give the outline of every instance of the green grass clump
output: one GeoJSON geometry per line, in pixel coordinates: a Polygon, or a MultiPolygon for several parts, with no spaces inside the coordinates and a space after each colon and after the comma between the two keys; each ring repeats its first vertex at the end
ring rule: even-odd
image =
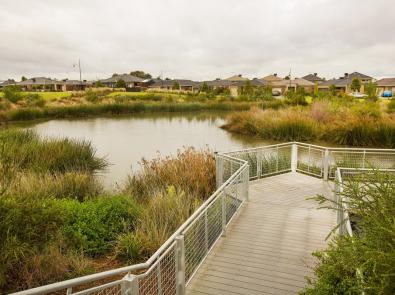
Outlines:
{"type": "Polygon", "coordinates": [[[93,172],[102,170],[108,165],[104,159],[96,157],[96,151],[89,142],[85,141],[71,140],[66,138],[62,139],[54,139],[40,138],[37,134],[32,131],[25,131],[14,129],[9,129],[0,133],[0,141],[4,148],[1,156],[6,158],[13,163],[18,169],[28,171],[57,173],[56,172],[63,173],[69,171],[88,171],[93,172]]]}
{"type": "MultiPolygon", "coordinates": [[[[314,256],[318,259],[318,264],[314,270],[315,278],[309,278],[307,287],[300,294],[362,294],[395,294],[395,229],[394,225],[395,207],[395,175],[388,173],[376,171],[374,173],[346,181],[343,193],[343,200],[347,200],[347,204],[351,215],[358,217],[358,227],[361,231],[354,231],[354,236],[334,237],[326,250],[315,252],[314,256]],[[358,268],[360,275],[356,274],[358,268]]],[[[326,204],[335,211],[338,205],[332,201],[321,196],[316,199],[326,204]]]]}

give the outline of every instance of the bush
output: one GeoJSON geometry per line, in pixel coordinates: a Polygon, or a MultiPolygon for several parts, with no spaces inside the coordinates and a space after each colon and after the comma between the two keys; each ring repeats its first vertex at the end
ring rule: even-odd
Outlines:
{"type": "Polygon", "coordinates": [[[43,107],[46,103],[45,99],[42,98],[39,94],[35,93],[29,93],[24,96],[24,98],[26,101],[28,106],[39,107],[43,107]]]}
{"type": "Polygon", "coordinates": [[[67,218],[64,213],[54,200],[50,198],[44,199],[20,198],[7,195],[3,195],[0,199],[0,263],[0,288],[9,282],[8,276],[17,276],[20,268],[24,261],[43,250],[48,243],[58,238],[60,228],[67,218]]]}
{"type": "Polygon", "coordinates": [[[121,196],[101,197],[86,201],[82,203],[75,200],[67,200],[65,199],[61,201],[61,206],[67,217],[67,222],[63,228],[63,232],[70,247],[83,251],[91,256],[102,254],[109,250],[114,244],[119,234],[133,230],[140,211],[139,207],[130,197],[121,196]]]}
{"type": "MultiPolygon", "coordinates": [[[[315,279],[309,278],[308,285],[302,294],[362,294],[395,294],[395,230],[394,226],[395,206],[395,174],[375,171],[373,174],[365,175],[346,181],[342,198],[346,200],[351,214],[358,217],[358,227],[361,231],[354,231],[354,237],[335,237],[326,250],[319,251],[314,254],[318,259],[319,263],[315,269],[315,279]],[[359,269],[362,279],[355,272],[359,269]]],[[[332,200],[319,196],[316,201],[327,204],[332,209],[337,210],[337,204],[332,200]]]]}
{"type": "Polygon", "coordinates": [[[14,85],[10,85],[12,86],[7,86],[3,89],[4,97],[4,98],[13,103],[17,103],[22,98],[20,86],[14,85]]]}

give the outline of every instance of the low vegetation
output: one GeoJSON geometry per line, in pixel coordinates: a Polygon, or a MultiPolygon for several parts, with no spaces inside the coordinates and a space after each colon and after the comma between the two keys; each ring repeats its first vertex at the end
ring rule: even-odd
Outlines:
{"type": "Polygon", "coordinates": [[[247,112],[237,112],[228,116],[227,121],[224,128],[230,131],[264,138],[285,141],[293,140],[300,141],[315,141],[319,140],[340,145],[357,146],[386,147],[392,148],[395,147],[395,118],[394,114],[383,111],[382,106],[376,102],[366,102],[350,101],[341,99],[331,100],[316,100],[310,105],[306,107],[294,106],[286,109],[274,110],[267,110],[253,109],[247,112]]]}
{"type": "MultiPolygon", "coordinates": [[[[394,225],[395,207],[395,174],[385,173],[376,171],[371,175],[352,180],[346,181],[342,198],[346,199],[351,214],[358,217],[358,225],[359,231],[354,231],[354,236],[337,236],[332,239],[327,250],[315,252],[314,256],[318,259],[318,263],[314,270],[315,278],[309,278],[307,287],[300,294],[395,294],[395,229],[394,225]]],[[[317,200],[326,207],[336,210],[338,204],[320,195],[317,200]]]]}
{"type": "Polygon", "coordinates": [[[127,178],[125,185],[115,192],[105,192],[94,175],[108,166],[106,160],[96,156],[95,151],[89,142],[64,139],[51,139],[41,138],[31,131],[5,130],[0,133],[0,240],[0,294],[49,283],[144,260],[151,255],[215,188],[215,166],[212,154],[209,150],[199,151],[189,148],[180,151],[174,157],[159,157],[151,161],[142,160],[142,169],[127,178]]]}
{"type": "Polygon", "coordinates": [[[244,95],[237,98],[232,97],[227,93],[206,92],[194,93],[150,92],[128,92],[114,91],[114,89],[102,87],[68,93],[62,92],[21,92],[17,86],[9,86],[4,89],[3,95],[0,98],[0,121],[21,121],[48,118],[65,118],[82,117],[106,115],[116,115],[129,114],[143,112],[184,112],[205,111],[210,110],[217,111],[248,110],[251,106],[255,106],[265,108],[279,108],[285,104],[280,101],[276,101],[263,92],[250,97],[244,95]]]}

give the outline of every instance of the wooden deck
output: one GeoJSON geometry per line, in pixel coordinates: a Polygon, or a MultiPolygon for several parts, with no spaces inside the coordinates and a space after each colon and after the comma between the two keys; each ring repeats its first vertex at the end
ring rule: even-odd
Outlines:
{"type": "Polygon", "coordinates": [[[215,295],[250,294],[296,294],[305,284],[304,277],[312,272],[310,268],[314,262],[311,252],[326,246],[325,238],[336,223],[336,213],[328,210],[317,210],[317,202],[305,198],[321,194],[332,196],[332,183],[298,173],[289,173],[258,180],[250,183],[250,200],[235,218],[229,228],[225,237],[220,239],[199,270],[187,288],[187,294],[192,295],[211,294],[215,295]]]}

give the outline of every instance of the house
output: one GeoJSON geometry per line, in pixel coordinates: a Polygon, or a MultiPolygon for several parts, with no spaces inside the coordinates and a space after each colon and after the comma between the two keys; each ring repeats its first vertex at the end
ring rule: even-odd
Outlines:
{"type": "Polygon", "coordinates": [[[144,80],[138,77],[128,74],[116,74],[111,77],[111,78],[101,80],[99,81],[107,87],[114,88],[116,88],[116,85],[119,80],[123,80],[126,84],[126,88],[139,88],[144,80]]]}
{"type": "Polygon", "coordinates": [[[93,86],[93,83],[85,80],[81,81],[77,80],[72,80],[64,79],[60,81],[59,82],[58,86],[59,84],[58,90],[65,91],[82,91],[86,89],[88,87],[93,86]]]}
{"type": "Polygon", "coordinates": [[[320,84],[321,83],[325,81],[325,79],[320,77],[319,77],[317,73],[313,73],[315,74],[309,74],[305,76],[304,76],[301,78],[311,82],[315,84],[316,83],[320,84]]]}
{"type": "Polygon", "coordinates": [[[204,84],[205,82],[207,86],[212,89],[224,89],[229,90],[230,95],[234,97],[238,96],[239,94],[246,85],[248,82],[253,88],[261,87],[269,85],[269,83],[265,81],[261,81],[260,79],[256,79],[250,80],[247,78],[240,76],[242,75],[237,75],[225,79],[221,79],[217,78],[216,80],[203,82],[204,84]]]}
{"type": "Polygon", "coordinates": [[[52,91],[56,91],[60,90],[61,86],[59,81],[44,77],[34,77],[24,81],[18,82],[15,84],[21,86],[22,91],[45,91],[43,90],[52,91]]]}
{"type": "Polygon", "coordinates": [[[341,77],[338,79],[333,79],[325,81],[318,85],[318,90],[321,91],[329,91],[331,84],[335,86],[337,92],[349,93],[353,92],[350,87],[352,82],[354,78],[358,78],[361,82],[361,87],[360,92],[364,92],[364,84],[375,81],[372,77],[356,72],[350,73],[352,74],[345,73],[343,77],[341,77]]]}
{"type": "Polygon", "coordinates": [[[156,79],[152,79],[153,83],[149,84],[148,83],[148,88],[154,90],[174,90],[187,91],[191,92],[198,91],[200,88],[201,83],[199,82],[194,81],[185,79],[170,79],[166,80],[156,79]],[[174,89],[174,88],[177,84],[178,88],[179,89],[174,89]]]}
{"type": "Polygon", "coordinates": [[[8,79],[4,81],[1,81],[0,85],[0,89],[1,89],[7,86],[14,85],[16,84],[16,81],[13,79],[8,79]]]}
{"type": "Polygon", "coordinates": [[[224,80],[234,82],[246,81],[249,80],[248,78],[244,77],[240,74],[236,75],[235,75],[224,79],[224,80]]]}
{"type": "Polygon", "coordinates": [[[394,96],[395,92],[395,78],[384,78],[382,79],[381,79],[376,82],[377,84],[377,92],[379,96],[383,96],[384,92],[391,92],[390,94],[388,93],[388,95],[394,96]]]}
{"type": "Polygon", "coordinates": [[[276,74],[278,73],[274,73],[274,74],[269,75],[259,79],[262,81],[265,81],[270,83],[275,82],[281,81],[284,79],[280,77],[276,74]]]}
{"type": "Polygon", "coordinates": [[[279,93],[283,94],[289,91],[295,91],[297,87],[303,87],[306,92],[309,93],[313,93],[315,84],[314,83],[309,81],[302,78],[297,78],[293,79],[284,79],[276,81],[271,82],[270,85],[272,85],[273,92],[274,91],[281,92],[279,93]]]}

